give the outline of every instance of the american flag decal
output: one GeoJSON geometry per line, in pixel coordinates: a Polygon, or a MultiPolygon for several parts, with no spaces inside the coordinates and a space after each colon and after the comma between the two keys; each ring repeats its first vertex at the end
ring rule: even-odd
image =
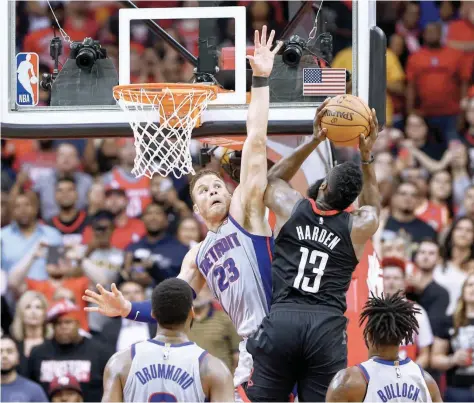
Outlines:
{"type": "Polygon", "coordinates": [[[334,96],[344,94],[346,93],[346,69],[330,68],[303,68],[303,96],[334,96]]]}

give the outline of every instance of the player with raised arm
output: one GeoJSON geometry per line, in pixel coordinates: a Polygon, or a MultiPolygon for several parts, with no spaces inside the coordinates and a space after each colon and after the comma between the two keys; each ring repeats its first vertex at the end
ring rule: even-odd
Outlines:
{"type": "MultiPolygon", "coordinates": [[[[273,67],[274,57],[280,48],[281,42],[272,50],[274,31],[267,37],[267,29],[264,25],[261,35],[256,30],[254,56],[248,56],[253,72],[251,96],[247,121],[247,136],[243,147],[240,184],[231,196],[218,172],[207,170],[199,171],[191,180],[190,187],[195,212],[201,215],[209,230],[205,239],[190,250],[183,261],[179,277],[189,283],[197,295],[206,281],[210,289],[233,321],[237,331],[244,339],[240,346],[240,356],[234,379],[235,387],[247,381],[252,367],[252,360],[245,347],[246,339],[255,332],[263,319],[269,312],[271,293],[271,251],[273,244],[272,232],[265,215],[264,195],[267,184],[267,158],[266,149],[269,103],[269,77],[273,67]]],[[[120,316],[139,321],[153,321],[150,311],[150,301],[132,304],[124,299],[113,283],[111,292],[98,285],[99,294],[88,289],[83,299],[96,305],[85,310],[111,316],[120,316]]]]}
{"type": "Polygon", "coordinates": [[[273,295],[270,315],[263,322],[258,332],[248,340],[247,347],[254,360],[254,367],[251,379],[247,386],[247,394],[250,401],[287,401],[294,385],[298,386],[298,400],[303,401],[323,401],[331,378],[347,364],[346,319],[344,315],[346,308],[346,295],[356,266],[363,253],[366,241],[377,231],[380,206],[380,196],[372,163],[371,151],[378,134],[378,125],[374,109],[370,118],[370,132],[368,136],[361,135],[359,146],[362,162],[362,169],[353,162],[346,162],[331,169],[327,176],[310,187],[307,199],[287,184],[308,156],[326,138],[326,130],[319,127],[325,111],[325,102],[318,110],[315,120],[314,135],[310,141],[297,148],[292,154],[278,162],[269,172],[265,203],[276,214],[275,245],[272,268],[273,280],[273,295]],[[361,208],[349,213],[345,211],[358,197],[361,208]]]}
{"type": "Polygon", "coordinates": [[[211,355],[187,338],[194,317],[192,289],[185,281],[175,278],[163,281],[154,289],[152,297],[152,315],[159,323],[156,338],[134,344],[129,348],[116,353],[111,357],[105,369],[103,384],[104,388],[103,402],[222,402],[233,401],[234,393],[232,378],[230,372],[223,362],[211,355]]]}
{"type": "Polygon", "coordinates": [[[388,297],[378,297],[372,296],[366,303],[360,317],[360,325],[367,321],[364,330],[364,337],[369,350],[369,360],[355,366],[339,371],[331,382],[326,398],[326,402],[443,402],[437,385],[433,378],[417,364],[409,359],[399,360],[399,346],[404,342],[413,342],[413,335],[418,331],[418,322],[416,316],[417,308],[399,292],[388,297]]]}

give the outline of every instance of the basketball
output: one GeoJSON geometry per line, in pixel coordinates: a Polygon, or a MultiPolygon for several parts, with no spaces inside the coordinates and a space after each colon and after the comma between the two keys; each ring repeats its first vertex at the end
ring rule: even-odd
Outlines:
{"type": "Polygon", "coordinates": [[[346,94],[337,96],[331,99],[326,106],[326,112],[321,121],[321,127],[327,129],[327,136],[335,145],[344,146],[352,146],[358,144],[360,133],[368,135],[370,130],[369,118],[370,116],[370,110],[367,104],[361,99],[355,96],[346,94]]]}

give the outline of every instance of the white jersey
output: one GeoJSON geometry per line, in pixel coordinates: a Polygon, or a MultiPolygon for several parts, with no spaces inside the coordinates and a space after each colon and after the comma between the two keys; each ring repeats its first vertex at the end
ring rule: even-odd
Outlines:
{"type": "Polygon", "coordinates": [[[273,238],[250,234],[244,229],[229,215],[216,232],[208,231],[207,236],[201,244],[196,258],[196,262],[210,289],[231,319],[239,335],[243,337],[244,341],[240,347],[239,365],[235,373],[234,382],[236,386],[248,380],[252,365],[252,360],[245,347],[245,339],[255,333],[269,311],[272,290],[271,267],[271,255],[273,248],[273,238]]]}
{"type": "Polygon", "coordinates": [[[400,361],[395,365],[396,362],[383,360],[378,358],[373,358],[363,363],[357,365],[361,370],[367,382],[367,390],[364,402],[432,402],[431,396],[423,374],[423,369],[409,358],[400,361]]]}
{"type": "Polygon", "coordinates": [[[180,344],[169,344],[153,339],[137,343],[131,346],[132,364],[123,390],[124,402],[205,402],[206,398],[202,387],[200,375],[200,362],[207,352],[192,342],[188,342],[180,344]]]}

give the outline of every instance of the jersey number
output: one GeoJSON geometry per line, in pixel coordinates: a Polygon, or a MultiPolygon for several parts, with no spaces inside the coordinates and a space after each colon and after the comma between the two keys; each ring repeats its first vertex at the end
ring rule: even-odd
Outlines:
{"type": "Polygon", "coordinates": [[[215,277],[218,277],[217,283],[220,291],[223,292],[229,287],[230,283],[234,282],[239,278],[240,274],[237,268],[233,259],[231,258],[224,261],[223,265],[216,267],[213,272],[215,277]]]}
{"type": "Polygon", "coordinates": [[[178,402],[177,398],[172,394],[168,393],[154,393],[149,397],[148,402],[170,402],[168,403],[174,402],[178,402]]]}
{"type": "Polygon", "coordinates": [[[294,281],[293,286],[306,292],[313,293],[317,293],[319,290],[321,279],[324,273],[328,259],[328,254],[326,253],[314,250],[310,253],[309,249],[305,247],[301,247],[300,251],[302,254],[299,265],[298,269],[298,273],[294,281]],[[305,271],[308,261],[310,265],[315,265],[318,257],[320,258],[318,265],[308,269],[316,275],[314,282],[310,287],[309,283],[311,279],[305,276],[305,271]]]}

